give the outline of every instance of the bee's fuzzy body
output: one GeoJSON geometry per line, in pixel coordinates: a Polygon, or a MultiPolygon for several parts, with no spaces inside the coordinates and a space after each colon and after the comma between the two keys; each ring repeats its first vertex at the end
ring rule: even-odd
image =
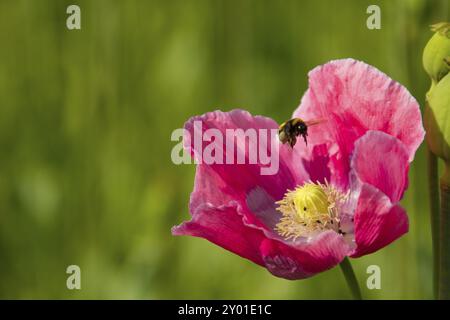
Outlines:
{"type": "Polygon", "coordinates": [[[297,136],[302,136],[307,145],[308,127],[305,121],[299,118],[294,118],[287,121],[280,125],[278,133],[279,135],[280,142],[284,144],[288,143],[292,149],[297,141],[297,136]]]}

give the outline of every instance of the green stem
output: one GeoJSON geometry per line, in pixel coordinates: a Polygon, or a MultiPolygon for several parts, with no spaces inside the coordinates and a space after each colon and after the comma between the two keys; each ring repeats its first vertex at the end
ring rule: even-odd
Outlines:
{"type": "Polygon", "coordinates": [[[450,162],[446,161],[444,174],[441,179],[440,185],[441,191],[441,205],[440,228],[440,253],[439,284],[439,299],[444,300],[450,300],[450,162]]]}
{"type": "Polygon", "coordinates": [[[348,257],[346,257],[340,264],[340,266],[345,278],[355,300],[362,300],[362,297],[359,285],[358,284],[356,277],[348,257]]]}
{"type": "Polygon", "coordinates": [[[438,295],[439,267],[440,269],[439,259],[440,255],[439,244],[439,201],[438,178],[438,163],[436,155],[433,154],[429,148],[427,148],[428,160],[428,179],[429,187],[430,213],[431,228],[432,238],[433,262],[433,287],[434,297],[437,299],[438,295]]]}

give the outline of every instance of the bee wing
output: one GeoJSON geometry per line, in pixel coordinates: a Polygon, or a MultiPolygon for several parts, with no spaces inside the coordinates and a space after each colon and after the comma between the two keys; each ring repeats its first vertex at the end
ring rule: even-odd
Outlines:
{"type": "Polygon", "coordinates": [[[321,119],[317,119],[305,121],[305,123],[307,126],[311,126],[323,123],[327,121],[327,119],[323,118],[319,118],[321,119]]]}

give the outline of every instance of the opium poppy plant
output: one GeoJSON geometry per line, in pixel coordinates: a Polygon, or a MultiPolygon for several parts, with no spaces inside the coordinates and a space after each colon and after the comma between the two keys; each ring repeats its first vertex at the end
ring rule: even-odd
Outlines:
{"type": "MultiPolygon", "coordinates": [[[[373,67],[351,59],[332,61],[309,72],[309,86],[293,116],[306,122],[321,119],[320,123],[308,127],[307,144],[300,138],[293,147],[281,143],[275,135],[275,149],[273,141],[261,144],[268,153],[279,152],[279,169],[274,175],[261,175],[259,163],[230,164],[224,161],[197,164],[194,186],[190,201],[191,220],[173,228],[173,235],[189,235],[204,238],[267,269],[276,276],[288,279],[303,279],[331,268],[342,262],[347,256],[355,258],[374,252],[388,245],[408,231],[408,216],[399,203],[408,185],[408,169],[417,149],[425,136],[418,103],[404,87],[373,67]]],[[[258,129],[278,130],[278,124],[270,118],[254,116],[242,109],[228,112],[217,111],[191,118],[185,125],[184,148],[194,156],[194,122],[201,122],[203,130],[213,129],[224,134],[227,129],[258,129]]],[[[248,147],[243,151],[248,159],[250,151],[248,147]]]]}

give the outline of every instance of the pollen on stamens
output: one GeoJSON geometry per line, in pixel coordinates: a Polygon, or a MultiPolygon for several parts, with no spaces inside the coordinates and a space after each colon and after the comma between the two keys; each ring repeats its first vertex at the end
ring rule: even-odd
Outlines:
{"type": "Polygon", "coordinates": [[[310,236],[316,232],[328,229],[339,232],[339,209],[341,204],[347,200],[348,194],[344,194],[331,185],[327,181],[323,184],[318,182],[316,183],[310,181],[292,190],[288,190],[283,199],[277,202],[278,206],[277,210],[281,212],[282,216],[275,229],[279,234],[287,240],[295,240],[302,236],[306,237],[310,236]]]}

